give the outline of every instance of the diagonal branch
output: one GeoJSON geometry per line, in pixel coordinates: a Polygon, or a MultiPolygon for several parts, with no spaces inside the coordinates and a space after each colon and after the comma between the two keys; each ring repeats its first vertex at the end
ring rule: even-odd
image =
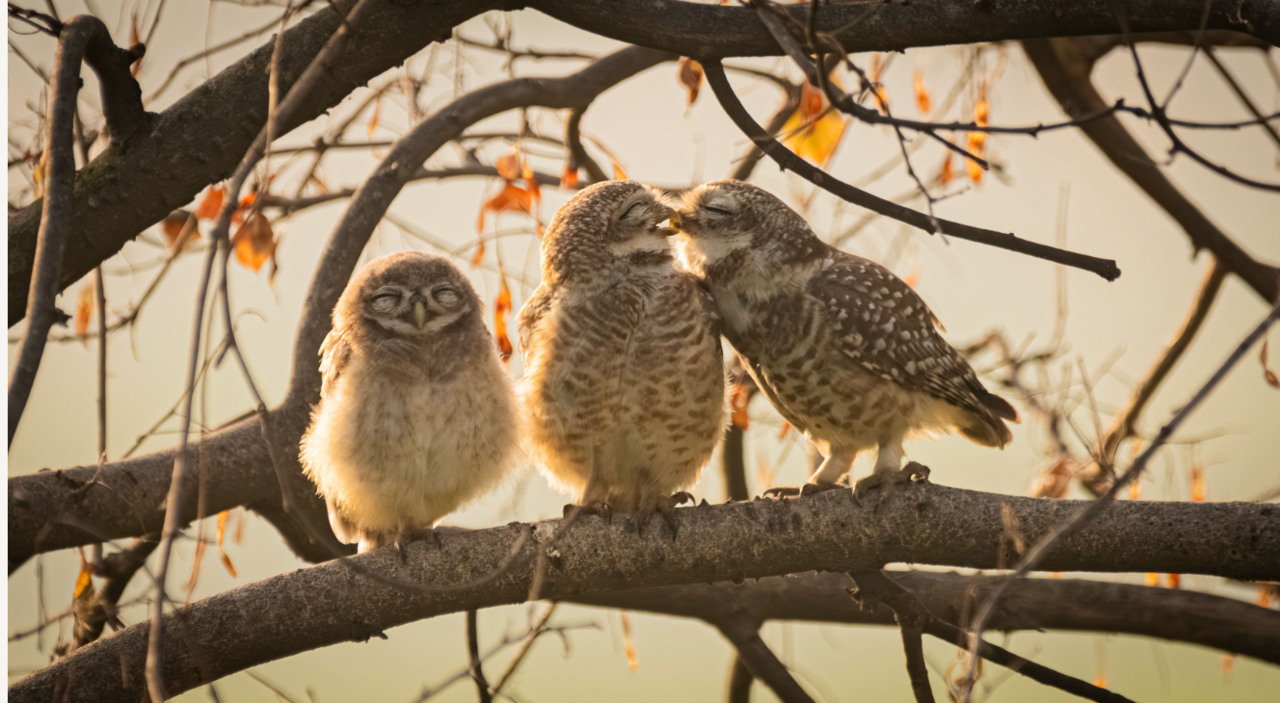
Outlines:
{"type": "Polygon", "coordinates": [[[813,699],[794,679],[787,668],[768,647],[761,638],[759,634],[760,623],[747,617],[736,617],[712,623],[733,645],[737,652],[737,661],[744,665],[753,677],[763,682],[785,703],[813,703],[813,699]]]}
{"type": "MultiPolygon", "coordinates": [[[[715,94],[728,115],[749,138],[784,169],[793,171],[818,186],[851,203],[931,233],[936,233],[935,220],[928,215],[880,198],[842,182],[801,158],[774,139],[757,124],[735,95],[720,64],[707,62],[704,66],[705,75],[715,94]]],[[[992,231],[941,219],[936,219],[949,236],[990,245],[1096,273],[1107,280],[1114,280],[1121,274],[1114,261],[1068,251],[1019,238],[1011,234],[992,231]]]]}

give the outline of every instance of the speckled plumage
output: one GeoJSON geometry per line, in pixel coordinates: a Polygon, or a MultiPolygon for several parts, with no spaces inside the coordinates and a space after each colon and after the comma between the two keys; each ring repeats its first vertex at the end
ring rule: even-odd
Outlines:
{"type": "Polygon", "coordinates": [[[496,487],[512,464],[518,444],[513,388],[481,315],[481,301],[464,275],[446,258],[416,251],[385,256],[369,264],[349,283],[334,312],[333,328],[321,347],[323,382],[320,401],[301,446],[302,466],[327,501],[331,526],[341,541],[359,544],[361,553],[397,538],[405,529],[428,528],[464,504],[496,487]]]}
{"type": "Polygon", "coordinates": [[[671,494],[694,484],[719,439],[726,420],[724,369],[714,304],[694,277],[675,268],[668,240],[672,231],[658,227],[671,213],[639,183],[615,181],[593,185],[573,197],[555,214],[542,240],[542,283],[520,312],[520,337],[527,371],[521,386],[531,448],[554,484],[576,493],[584,506],[605,503],[618,510],[654,510],[663,507],[671,494]]]}
{"type": "Polygon", "coordinates": [[[954,430],[985,446],[1002,447],[1012,438],[1003,419],[1016,420],[1017,414],[1007,402],[987,392],[967,362],[936,332],[936,318],[912,288],[875,262],[836,250],[820,240],[798,214],[768,192],[739,181],[712,182],[686,193],[678,210],[684,234],[677,238],[683,265],[706,282],[724,318],[726,338],[745,359],[756,382],[786,420],[806,433],[827,459],[810,481],[829,485],[848,472],[858,452],[877,447],[876,472],[897,471],[903,457],[902,440],[918,434],[954,430]]]}

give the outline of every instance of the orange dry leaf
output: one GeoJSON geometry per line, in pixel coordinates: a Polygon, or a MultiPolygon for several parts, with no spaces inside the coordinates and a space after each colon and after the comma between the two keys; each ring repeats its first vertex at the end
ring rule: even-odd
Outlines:
{"type": "Polygon", "coordinates": [[[495,167],[499,176],[508,181],[514,181],[520,177],[522,170],[522,161],[520,153],[517,147],[513,146],[509,152],[495,161],[495,167]]]}
{"type": "Polygon", "coordinates": [[[1150,586],[1159,586],[1160,584],[1159,574],[1157,573],[1150,572],[1145,574],[1145,585],[1150,586]]]}
{"type": "Polygon", "coordinates": [[[532,200],[540,202],[541,197],[540,184],[532,170],[526,162],[523,168],[522,175],[525,185],[531,196],[532,200]]]}
{"type": "Polygon", "coordinates": [[[225,534],[230,515],[230,510],[224,510],[219,513],[217,517],[216,534],[216,542],[218,549],[220,558],[224,566],[233,577],[237,577],[237,572],[228,555],[223,548],[225,534]]]}
{"type": "Polygon", "coordinates": [[[519,187],[508,181],[502,190],[483,204],[477,223],[477,231],[483,231],[486,212],[498,213],[506,211],[532,213],[532,196],[528,191],[519,187]]]}
{"type": "Polygon", "coordinates": [[[78,293],[74,317],[74,330],[87,349],[87,337],[89,326],[95,307],[95,301],[96,271],[90,273],[78,293]]]}
{"type": "MultiPolygon", "coordinates": [[[[171,247],[176,243],[188,221],[189,216],[185,211],[179,210],[172,213],[161,222],[161,232],[168,246],[171,247]]],[[[193,231],[190,240],[198,239],[199,235],[198,231],[193,231]]]]}
{"type": "Polygon", "coordinates": [[[927,116],[931,111],[932,104],[930,95],[925,85],[922,71],[916,70],[913,76],[913,84],[919,112],[922,116],[927,116]]]}
{"type": "Polygon", "coordinates": [[[1280,377],[1268,367],[1268,350],[1269,340],[1264,340],[1260,353],[1260,361],[1263,368],[1264,378],[1269,385],[1274,388],[1280,389],[1280,377]]]}
{"type": "Polygon", "coordinates": [[[367,136],[371,141],[376,131],[379,123],[382,99],[380,97],[375,103],[373,110],[370,117],[367,128],[367,136]]]}
{"type": "Polygon", "coordinates": [[[92,566],[84,557],[82,552],[80,560],[81,564],[79,573],[75,582],[73,594],[73,600],[81,600],[83,596],[92,599],[94,592],[94,588],[92,580],[92,566]]]}
{"type": "Polygon", "coordinates": [[[624,643],[625,653],[630,673],[638,670],[639,665],[631,630],[629,613],[621,610],[620,614],[624,643]]]}
{"type": "Polygon", "coordinates": [[[782,423],[778,438],[779,441],[783,440],[789,435],[792,425],[788,422],[784,420],[782,423]]]}
{"type": "Polygon", "coordinates": [[[824,99],[820,91],[806,83],[802,87],[801,107],[788,120],[782,131],[785,136],[785,144],[798,155],[825,167],[833,156],[843,136],[847,122],[841,115],[833,111],[825,111],[824,99]]]}
{"type": "Polygon", "coordinates": [[[1236,657],[1236,654],[1227,653],[1222,656],[1221,670],[1224,681],[1230,681],[1233,676],[1234,665],[1236,657]]]}
{"type": "Polygon", "coordinates": [[[570,164],[566,163],[560,182],[560,188],[565,190],[576,189],[579,183],[579,171],[577,167],[570,164]]]}
{"type": "Polygon", "coordinates": [[[614,180],[628,180],[628,175],[624,168],[613,154],[609,154],[611,165],[614,171],[614,180]]]}
{"type": "Polygon", "coordinates": [[[510,291],[506,281],[505,273],[499,262],[499,292],[495,302],[494,320],[496,339],[501,359],[504,363],[508,363],[513,351],[513,347],[508,335],[507,315],[512,309],[512,300],[510,291]]]}
{"type": "Polygon", "coordinates": [[[1190,500],[1193,502],[1204,502],[1206,499],[1206,494],[1204,474],[1205,470],[1204,466],[1193,466],[1191,469],[1191,477],[1190,500]]]}
{"type": "Polygon", "coordinates": [[[222,206],[225,195],[225,192],[222,186],[210,187],[195,209],[195,217],[199,220],[210,220],[217,217],[222,206]]]}
{"type": "Polygon", "coordinates": [[[256,198],[256,192],[251,192],[241,198],[233,215],[232,222],[235,225],[239,225],[244,221],[246,213],[250,210],[256,198]]]}
{"type": "Polygon", "coordinates": [[[1069,457],[1063,456],[1041,474],[1032,493],[1034,497],[1061,499],[1065,496],[1069,488],[1073,472],[1073,463],[1069,457]]]}
{"type": "Polygon", "coordinates": [[[486,246],[483,237],[479,237],[477,242],[475,251],[470,262],[472,266],[478,266],[483,260],[484,255],[486,251],[486,246]]]}
{"type": "Polygon", "coordinates": [[[678,80],[685,88],[688,94],[688,105],[693,105],[698,97],[703,77],[703,69],[700,63],[687,57],[681,57],[678,63],[678,80]]]}
{"type": "Polygon", "coordinates": [[[1171,573],[1166,575],[1168,580],[1167,586],[1172,589],[1180,589],[1180,574],[1176,573],[1171,573]]]}
{"type": "Polygon", "coordinates": [[[918,285],[922,275],[922,267],[918,265],[910,271],[904,279],[904,281],[910,288],[916,288],[918,285]]]}
{"type": "Polygon", "coordinates": [[[1095,677],[1093,684],[1100,688],[1106,688],[1108,684],[1108,680],[1105,672],[1099,672],[1095,677]]]}
{"type": "Polygon", "coordinates": [[[1261,585],[1258,598],[1256,604],[1260,607],[1266,608],[1270,606],[1274,598],[1276,586],[1272,584],[1267,584],[1265,583],[1261,585]]]}
{"type": "Polygon", "coordinates": [[[1129,484],[1129,496],[1130,500],[1141,500],[1141,485],[1139,480],[1135,480],[1129,484]]]}
{"type": "Polygon", "coordinates": [[[743,381],[735,384],[731,400],[731,418],[734,425],[742,429],[748,429],[749,423],[748,407],[749,395],[747,386],[743,381]]]}
{"type": "Polygon", "coordinates": [[[1062,577],[1062,572],[1061,572],[1053,571],[1055,572],[1050,572],[1050,577],[1056,579],[1061,579],[1062,577]]]}
{"type": "MultiPolygon", "coordinates": [[[[990,106],[986,98],[985,90],[981,90],[979,99],[974,106],[974,121],[976,125],[986,127],[989,123],[989,116],[990,106]]],[[[983,132],[969,132],[967,136],[968,148],[971,153],[980,158],[985,158],[985,146],[987,139],[987,134],[983,132]]],[[[971,159],[966,159],[967,174],[973,183],[980,184],[983,177],[983,168],[971,159]]]]}
{"type": "Polygon", "coordinates": [[[938,181],[940,185],[944,186],[950,183],[954,178],[954,168],[953,163],[954,155],[953,151],[948,150],[945,156],[939,172],[938,181]]]}
{"type": "Polygon", "coordinates": [[[237,260],[243,266],[257,272],[274,255],[275,245],[274,234],[267,218],[261,212],[251,216],[237,231],[232,240],[237,260]]]}

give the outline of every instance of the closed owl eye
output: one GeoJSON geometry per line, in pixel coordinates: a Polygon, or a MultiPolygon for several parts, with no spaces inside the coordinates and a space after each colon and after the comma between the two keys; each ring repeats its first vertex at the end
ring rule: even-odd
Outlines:
{"type": "Polygon", "coordinates": [[[634,203],[628,207],[626,209],[622,214],[619,219],[624,219],[628,217],[635,209],[642,204],[638,202],[634,203]]]}
{"type": "Polygon", "coordinates": [[[432,292],[432,297],[440,304],[447,307],[455,305],[459,302],[460,298],[458,293],[455,289],[447,287],[441,287],[432,292]]]}
{"type": "Polygon", "coordinates": [[[720,207],[706,205],[702,208],[711,213],[723,216],[728,216],[734,213],[730,210],[720,207]]]}
{"type": "Polygon", "coordinates": [[[388,312],[394,310],[397,306],[401,297],[401,293],[394,291],[385,291],[374,295],[371,299],[371,305],[374,310],[381,312],[388,312]]]}

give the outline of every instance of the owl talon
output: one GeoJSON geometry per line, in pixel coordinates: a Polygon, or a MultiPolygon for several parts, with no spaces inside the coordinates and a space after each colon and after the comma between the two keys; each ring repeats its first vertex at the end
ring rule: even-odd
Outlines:
{"type": "Polygon", "coordinates": [[[679,521],[674,508],[661,508],[657,511],[669,529],[672,535],[672,542],[676,541],[679,529],[679,521]]]}
{"type": "Polygon", "coordinates": [[[892,492],[894,486],[916,483],[927,484],[930,472],[929,468],[917,462],[910,462],[900,470],[875,471],[870,475],[858,480],[854,486],[854,498],[856,503],[861,506],[862,499],[874,492],[876,496],[875,501],[871,506],[873,513],[877,510],[885,495],[892,492]]]}
{"type": "Polygon", "coordinates": [[[801,487],[795,486],[781,486],[768,489],[762,492],[762,496],[770,498],[782,499],[782,498],[799,496],[801,493],[801,487]]]}
{"type": "Polygon", "coordinates": [[[563,511],[563,517],[566,521],[576,516],[591,515],[597,515],[603,518],[607,523],[611,524],[613,513],[612,508],[607,502],[601,501],[601,502],[589,504],[565,504],[563,511]]]}
{"type": "Polygon", "coordinates": [[[697,501],[691,493],[683,491],[679,491],[672,495],[670,499],[670,506],[673,508],[687,502],[691,505],[696,505],[697,501]]]}
{"type": "Polygon", "coordinates": [[[421,541],[429,542],[438,549],[443,547],[442,541],[438,532],[431,528],[407,528],[402,530],[395,542],[396,547],[402,562],[406,561],[407,553],[407,545],[412,542],[421,541]]]}

